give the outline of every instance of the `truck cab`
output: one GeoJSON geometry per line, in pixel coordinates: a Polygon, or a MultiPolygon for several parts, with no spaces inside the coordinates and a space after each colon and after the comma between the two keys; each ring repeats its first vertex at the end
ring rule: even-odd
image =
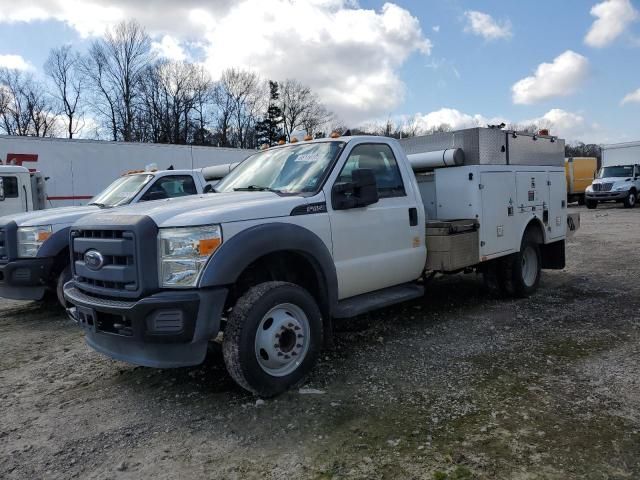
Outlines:
{"type": "Polygon", "coordinates": [[[42,176],[39,172],[31,172],[26,167],[6,165],[0,165],[0,216],[32,211],[44,208],[44,180],[42,176]]]}
{"type": "MultiPolygon", "coordinates": [[[[0,218],[0,297],[21,300],[41,300],[49,293],[56,294],[59,302],[65,306],[62,287],[70,278],[70,265],[68,238],[70,226],[82,216],[99,211],[108,211],[135,203],[144,203],[205,193],[208,189],[206,181],[200,172],[189,170],[167,170],[163,171],[138,171],[125,174],[96,196],[86,206],[66,207],[20,213],[15,212],[0,218]]],[[[3,182],[5,202],[20,197],[21,192],[28,192],[29,171],[20,167],[4,167],[3,182]]],[[[32,203],[26,196],[26,205],[31,207],[32,203]]]]}
{"type": "Polygon", "coordinates": [[[436,274],[452,274],[465,271],[482,273],[506,295],[524,297],[535,293],[542,268],[564,269],[567,223],[563,140],[487,129],[473,129],[417,139],[424,153],[406,155],[407,146],[385,137],[335,137],[274,147],[253,155],[233,169],[216,185],[214,194],[175,202],[134,205],[115,211],[83,216],[69,231],[73,278],[63,287],[70,317],[84,329],[87,344],[102,354],[133,364],[166,369],[199,364],[204,360],[209,342],[222,334],[223,357],[229,373],[240,386],[261,396],[273,396],[301,382],[316,362],[322,346],[331,336],[333,321],[422,296],[426,285],[420,279],[436,274]]]}
{"type": "Polygon", "coordinates": [[[625,208],[634,208],[638,201],[638,197],[640,193],[640,165],[629,164],[627,165],[612,165],[601,167],[591,185],[585,190],[585,197],[587,208],[594,209],[602,202],[614,202],[623,203],[625,208]]]}

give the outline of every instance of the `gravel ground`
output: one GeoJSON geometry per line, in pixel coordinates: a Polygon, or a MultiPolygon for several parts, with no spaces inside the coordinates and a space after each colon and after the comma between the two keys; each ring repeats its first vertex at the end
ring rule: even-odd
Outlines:
{"type": "Polygon", "coordinates": [[[423,299],[339,324],[335,349],[326,353],[305,388],[268,401],[257,400],[235,386],[223,368],[219,350],[213,349],[203,367],[174,370],[157,370],[132,366],[107,359],[85,347],[80,331],[54,308],[33,303],[0,301],[0,479],[66,478],[156,478],[287,479],[308,478],[443,479],[640,478],[640,211],[611,206],[592,211],[581,208],[582,228],[568,245],[568,265],[565,271],[545,272],[539,293],[527,300],[504,300],[488,296],[476,275],[461,275],[434,281],[423,299]]]}

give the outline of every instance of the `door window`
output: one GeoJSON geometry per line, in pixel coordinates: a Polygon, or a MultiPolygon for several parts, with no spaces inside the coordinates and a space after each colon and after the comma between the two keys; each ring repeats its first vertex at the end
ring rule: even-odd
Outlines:
{"type": "Polygon", "coordinates": [[[400,197],[406,195],[401,175],[394,155],[390,147],[385,144],[362,144],[355,147],[351,152],[337,180],[337,183],[351,182],[353,169],[372,169],[376,179],[378,194],[380,198],[400,197]]]}
{"type": "Polygon", "coordinates": [[[141,200],[172,198],[198,194],[193,177],[186,175],[176,176],[166,176],[159,179],[152,185],[141,200]]]}
{"type": "Polygon", "coordinates": [[[18,198],[19,194],[18,181],[17,177],[2,176],[3,181],[4,193],[5,198],[18,198]]]}

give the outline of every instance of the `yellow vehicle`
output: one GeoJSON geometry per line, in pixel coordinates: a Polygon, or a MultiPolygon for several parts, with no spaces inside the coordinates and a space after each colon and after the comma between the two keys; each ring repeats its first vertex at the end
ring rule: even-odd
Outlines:
{"type": "Polygon", "coordinates": [[[567,188],[567,203],[576,202],[583,206],[585,202],[585,190],[592,182],[598,167],[597,157],[570,157],[565,159],[565,168],[567,188]]]}

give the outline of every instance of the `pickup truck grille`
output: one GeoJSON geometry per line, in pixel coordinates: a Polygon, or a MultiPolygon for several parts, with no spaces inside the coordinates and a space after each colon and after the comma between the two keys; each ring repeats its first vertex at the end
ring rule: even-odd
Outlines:
{"type": "Polygon", "coordinates": [[[87,287],[91,290],[109,295],[118,291],[135,292],[138,288],[138,270],[135,258],[136,246],[136,237],[132,231],[124,230],[80,230],[72,230],[71,237],[72,242],[73,270],[76,282],[79,288],[87,287]],[[91,266],[86,261],[86,253],[91,252],[97,252],[102,260],[100,264],[91,266]]]}
{"type": "Polygon", "coordinates": [[[607,191],[611,191],[612,187],[613,187],[613,183],[594,183],[593,186],[593,191],[600,191],[604,192],[607,191]]]}

